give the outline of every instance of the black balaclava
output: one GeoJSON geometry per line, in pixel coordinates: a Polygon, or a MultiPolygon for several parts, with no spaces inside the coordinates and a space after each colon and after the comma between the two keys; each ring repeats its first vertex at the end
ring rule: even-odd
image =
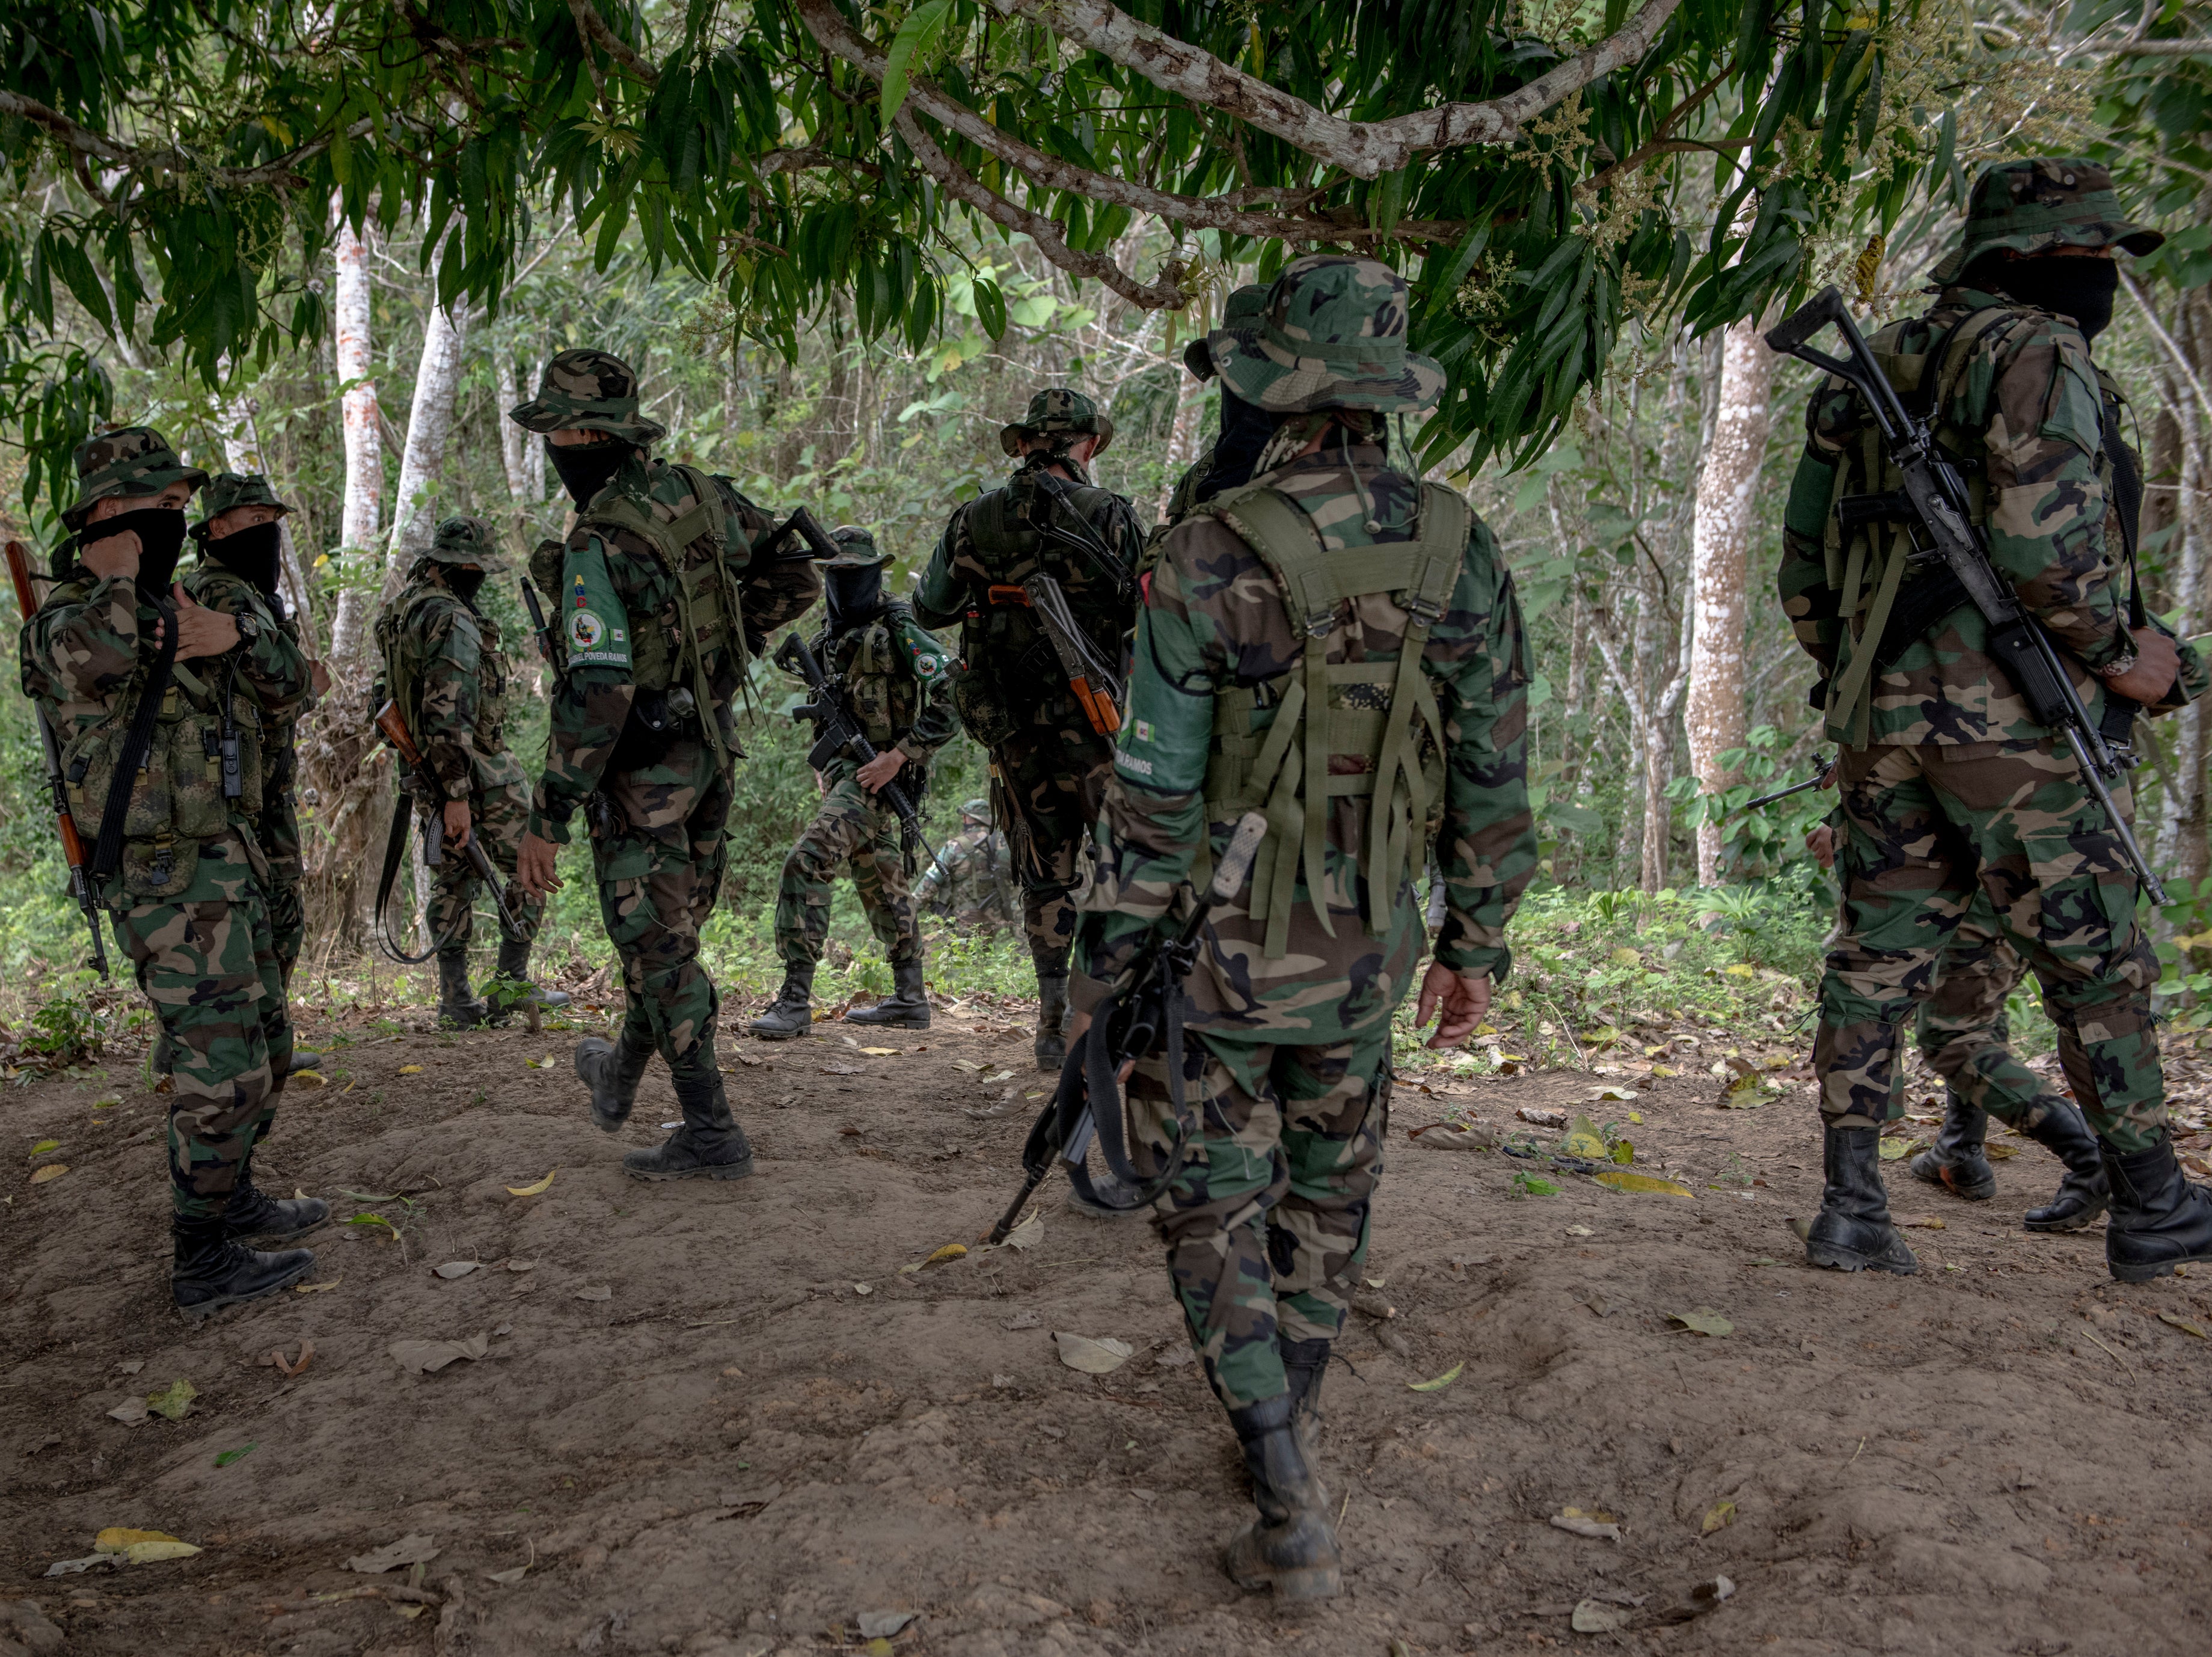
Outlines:
{"type": "Polygon", "coordinates": [[[140,596],[151,604],[169,598],[173,572],[185,537],[185,516],[181,508],[145,507],[118,514],[86,528],[80,535],[81,549],[127,531],[137,533],[142,547],[137,583],[140,596]]]}
{"type": "Polygon", "coordinates": [[[580,509],[607,485],[629,458],[633,446],[619,440],[570,446],[556,446],[548,439],[545,444],[545,454],[574,502],[580,509]]]}
{"type": "Polygon", "coordinates": [[[442,574],[447,586],[458,597],[473,608],[473,602],[487,577],[487,572],[480,568],[473,569],[456,565],[442,565],[442,574]]]}
{"type": "Polygon", "coordinates": [[[1967,285],[2002,293],[2039,309],[2074,319],[2086,339],[2094,340],[2111,322],[2120,275],[2115,260],[2110,258],[2045,255],[2016,259],[1980,258],[1971,266],[1962,277],[1967,285]]]}
{"type": "Polygon", "coordinates": [[[274,600],[277,598],[281,549],[281,525],[276,520],[242,528],[224,537],[209,537],[204,545],[206,555],[253,584],[264,598],[274,600]]]}
{"type": "Polygon", "coordinates": [[[882,563],[866,565],[831,565],[824,570],[828,617],[833,628],[841,630],[861,625],[872,619],[887,603],[884,591],[882,563]]]}
{"type": "Polygon", "coordinates": [[[1221,430],[1212,452],[1211,465],[1195,492],[1194,500],[1200,503],[1250,482],[1258,458],[1274,432],[1274,416],[1229,391],[1224,385],[1222,392],[1221,430]]]}

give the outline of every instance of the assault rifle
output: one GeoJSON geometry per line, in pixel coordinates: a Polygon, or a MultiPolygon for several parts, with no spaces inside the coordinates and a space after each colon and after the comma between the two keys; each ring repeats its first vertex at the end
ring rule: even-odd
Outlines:
{"type": "Polygon", "coordinates": [[[1036,1119],[1022,1151],[1025,1183],[988,1236],[990,1244],[1001,1244],[1056,1161],[1065,1165],[1079,1200],[1095,1210],[1128,1212],[1149,1204],[1180,1168],[1194,1127],[1184,1110],[1182,1059],[1183,984],[1195,967],[1200,939],[1213,907],[1233,899],[1243,886],[1268,825],[1265,813],[1255,810],[1242,816],[1210,882],[1175,935],[1139,953],[1114,980],[1085,1034],[1069,1047],[1054,1096],[1036,1119]],[[1177,1127],[1163,1172],[1149,1182],[1139,1179],[1127,1160],[1121,1075],[1126,1066],[1165,1049],[1168,1085],[1177,1127]],[[1108,1167],[1108,1180],[1094,1181],[1085,1160],[1095,1138],[1108,1167]]]}
{"type": "MultiPolygon", "coordinates": [[[[1936,443],[1929,422],[1913,418],[1891,385],[1844,305],[1840,291],[1832,284],[1765,336],[1767,345],[1841,379],[1858,391],[1872,416],[1887,457],[1902,477],[1903,491],[1883,507],[1883,517],[1905,524],[1913,541],[1915,563],[1945,566],[1987,622],[1990,652],[2008,671],[2036,721],[2063,733],[2076,761],[2083,783],[2101,807],[2127,859],[2154,905],[2166,906],[2167,895],[2112,798],[2106,780],[2118,776],[2125,763],[2090,719],[2045,630],[2021,605],[2010,583],[1992,567],[1984,535],[1972,519],[1966,481],[1936,443]],[[1806,342],[1829,325],[1837,326],[1847,348],[1847,360],[1811,348],[1806,342]]],[[[1877,650],[1880,641],[1868,637],[1857,647],[1877,650]]]]}
{"type": "Polygon", "coordinates": [[[784,522],[771,531],[752,552],[753,558],[772,554],[778,558],[802,556],[824,561],[836,558],[840,549],[805,505],[795,507],[784,522]],[[793,554],[787,547],[793,536],[804,543],[808,550],[803,554],[793,554]]]}
{"type": "MultiPolygon", "coordinates": [[[[1121,722],[1119,705],[1123,689],[1115,671],[1077,621],[1058,580],[1048,573],[1035,572],[1012,590],[1030,611],[1053,646],[1073,694],[1096,734],[1110,738],[1118,732],[1121,722]]],[[[1003,589],[995,586],[992,590],[994,600],[1003,589]]]]}
{"type": "MultiPolygon", "coordinates": [[[[848,756],[864,766],[879,756],[847,706],[842,689],[826,674],[800,635],[794,630],[774,655],[776,665],[803,678],[814,699],[793,709],[793,719],[813,721],[817,737],[808,755],[808,764],[819,772],[839,756],[848,756]]],[[[878,796],[892,811],[901,824],[902,855],[909,876],[915,871],[927,841],[923,828],[910,798],[895,780],[877,791],[878,796]]],[[[806,510],[802,507],[794,510],[794,519],[806,510]]]]}
{"type": "Polygon", "coordinates": [[[1835,773],[1837,762],[1834,757],[1816,756],[1814,774],[1804,780],[1756,798],[1739,807],[1737,814],[1749,811],[1808,791],[1830,786],[1835,773]]]}
{"type": "MultiPolygon", "coordinates": [[[[105,980],[111,975],[101,930],[100,906],[92,889],[87,868],[88,853],[71,814],[58,739],[44,708],[34,705],[46,774],[68,870],[68,887],[88,927],[92,945],[91,962],[105,980]]],[[[19,540],[8,539],[3,551],[22,619],[27,628],[39,607],[32,586],[26,547],[19,540]]]]}
{"type": "MultiPolygon", "coordinates": [[[[415,744],[395,701],[387,700],[374,715],[374,724],[422,787],[425,800],[443,799],[444,786],[415,744]]],[[[478,877],[484,882],[510,934],[518,929],[518,924],[505,899],[503,881],[483,847],[480,824],[473,824],[464,850],[478,877]]],[[[377,898],[377,913],[380,922],[404,845],[408,809],[404,804],[396,813],[377,898]]],[[[436,861],[442,821],[433,812],[424,831],[427,860],[436,861]]],[[[410,962],[425,957],[405,957],[391,941],[388,926],[385,926],[387,943],[396,957],[410,962]]]]}
{"type": "Polygon", "coordinates": [[[1030,513],[1030,525],[1043,537],[1079,555],[1110,582],[1118,601],[1127,603],[1135,583],[1135,573],[1122,562],[1072,503],[1073,485],[1040,469],[1030,475],[1046,506],[1042,513],[1030,513]]]}

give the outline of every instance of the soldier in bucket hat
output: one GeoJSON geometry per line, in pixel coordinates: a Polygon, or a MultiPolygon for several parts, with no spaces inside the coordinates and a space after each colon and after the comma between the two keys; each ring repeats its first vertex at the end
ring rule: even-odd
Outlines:
{"type": "Polygon", "coordinates": [[[1095,819],[1110,758],[1110,725],[1079,695],[1034,612],[1024,582],[1041,574],[1057,583],[1073,617],[1103,659],[1118,665],[1134,610],[1143,537],[1127,498],[1091,485],[1086,465],[1111,443],[1115,426],[1080,390],[1051,386],[1033,395],[1024,418],[1001,428],[1001,446],[1022,463],[1007,483],[956,508],[914,595],[914,611],[925,628],[962,627],[962,666],[953,693],[963,724],[992,756],[994,802],[1012,851],[1041,1005],[1033,1051],[1039,1068],[1057,1071],[1065,1050],[1068,953],[1073,939],[1077,853],[1095,819]]]}
{"type": "Polygon", "coordinates": [[[699,938],[720,894],[738,748],[731,705],[769,628],[800,614],[822,589],[804,542],[765,546],[774,520],[725,478],[650,456],[665,428],[641,414],[637,376],[620,359],[597,349],[566,349],[548,362],[536,395],[509,416],[546,439],[548,455],[578,509],[565,540],[540,545],[531,572],[555,599],[556,668],[546,768],[535,790],[517,864],[520,883],[541,900],[556,887],[556,850],[587,826],[602,914],[622,964],[628,1009],[617,1041],[586,1038],[574,1057],[596,1125],[612,1133],[629,1118],[644,1068],[657,1051],[668,1065],[684,1122],[662,1145],[626,1154],[624,1169],[641,1180],[741,1178],[752,1171],[750,1145],[732,1115],[714,1051],[718,992],[699,957],[699,938]]]}
{"type": "MultiPolygon", "coordinates": [[[[1822,981],[1814,1061],[1824,1130],[1825,1198],[1806,1243],[1814,1265],[1910,1274],[1918,1264],[1891,1221],[1877,1154],[1881,1126],[1904,1112],[1901,1034],[1919,1004],[1948,996],[1947,981],[1978,970],[1977,905],[2037,976],[2081,1114],[2100,1143],[2109,1199],[2107,1269],[2128,1282],[2212,1259],[2212,1193],[2185,1181],[2173,1152],[2150,997],[2160,968],[2136,919],[2138,883],[2063,743],[2038,722],[1992,651],[1985,619],[1942,568],[1918,566],[1895,521],[1836,508],[1850,496],[1879,502],[1898,486],[1856,393],[1832,378],[1816,390],[1787,510],[1779,592],[1802,645],[1820,665],[1828,734],[1840,744],[1836,871],[1843,896],[1822,981]]],[[[2142,472],[2124,439],[2125,398],[2091,355],[2118,287],[2115,252],[2148,253],[2163,237],[2125,217],[2105,167],[2081,158],[2041,158],[1994,165],[1976,179],[1960,245],[1935,267],[1932,308],[1881,330],[1869,342],[1902,398],[1924,412],[1969,476],[1994,565],[2053,641],[2109,741],[2127,744],[2138,713],[2180,706],[2203,682],[2201,667],[2139,605],[2132,574],[2142,472]]],[[[1958,1091],[1927,1172],[1969,1174],[1980,1156],[1984,1125],[1967,1087],[1958,1091]]],[[[2022,1131],[2063,1156],[2078,1153],[2079,1124],[2063,1100],[2028,1089],[2014,1107],[2022,1131]]],[[[1952,1055],[1988,1071],[2002,1048],[1972,1041],[1950,1045],[1952,1055]]]]}
{"type": "Polygon", "coordinates": [[[22,689],[41,706],[62,744],[70,812],[91,853],[90,877],[157,1020],[173,1077],[168,1120],[173,1303],[193,1314],[279,1291],[313,1269],[307,1250],[256,1251],[247,1240],[295,1237],[328,1217],[320,1199],[271,1199],[252,1181],[253,1148],[273,1119],[289,1068],[291,1036],[270,914],[270,868],[255,833],[265,786],[262,731],[292,716],[309,689],[307,661],[254,590],[241,584],[233,603],[204,605],[173,579],[189,497],[207,481],[151,428],[136,426],[99,434],[77,447],[78,496],[62,516],[76,534],[73,559],[20,638],[22,689]]]}
{"type": "MultiPolygon", "coordinates": [[[[1224,384],[1220,390],[1220,427],[1207,450],[1182,475],[1170,495],[1164,516],[1148,542],[1147,558],[1168,531],[1182,519],[1194,506],[1249,481],[1260,452],[1273,432],[1272,414],[1243,399],[1224,384]]],[[[1259,325],[1271,289],[1255,283],[1233,289],[1224,302],[1220,329],[1231,338],[1259,325]]],[[[1187,370],[1200,382],[1216,377],[1211,335],[1192,339],[1182,355],[1187,370]]]]}
{"type": "Polygon", "coordinates": [[[1297,1601],[1339,1592],[1340,1551],[1313,1461],[1322,1381],[1365,1250],[1382,1162],[1392,1014],[1419,980],[1419,1023],[1443,1007],[1436,1047],[1464,1040],[1510,966],[1504,928],[1536,863],[1524,768],[1528,651],[1511,582],[1489,530],[1457,495],[1391,464],[1383,418],[1432,404],[1443,380],[1437,364],[1407,349],[1405,282],[1373,260],[1316,255],[1286,267],[1254,321],[1214,332],[1207,355],[1228,390],[1273,418],[1252,481],[1198,506],[1163,541],[1138,628],[1127,705],[1097,832],[1095,884],[1081,919],[1073,989],[1081,1036],[1117,974],[1176,921],[1186,885],[1202,883],[1242,815],[1263,810],[1271,825],[1247,889],[1214,913],[1185,992],[1185,1049],[1139,1063],[1127,1086],[1137,1176],[1163,1183],[1152,1210],[1192,1344],[1241,1443],[1259,1517],[1229,1545],[1224,1566],[1239,1584],[1297,1601]],[[1413,883],[1433,857],[1447,900],[1426,972],[1424,910],[1413,883]],[[1178,1122],[1168,1065],[1178,1066],[1186,1102],[1178,1122]]]}

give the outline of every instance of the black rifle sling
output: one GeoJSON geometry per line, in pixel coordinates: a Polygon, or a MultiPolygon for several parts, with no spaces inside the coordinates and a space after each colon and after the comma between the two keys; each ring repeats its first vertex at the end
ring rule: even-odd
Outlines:
{"type": "Polygon", "coordinates": [[[382,945],[389,957],[400,964],[415,965],[428,960],[451,941],[451,935],[435,939],[428,949],[419,954],[409,955],[399,945],[388,921],[388,905],[407,847],[410,827],[416,809],[412,801],[403,795],[395,804],[376,895],[374,915],[382,945]]]}
{"type": "MultiPolygon", "coordinates": [[[[1098,1190],[1082,1163],[1069,1163],[1069,1179],[1079,1199],[1100,1207],[1130,1211],[1150,1205],[1180,1173],[1196,1135],[1197,1125],[1188,1112],[1183,1079],[1184,1047],[1181,982],[1167,986],[1159,1053],[1164,1058],[1175,1132],[1159,1174],[1147,1181],[1138,1174],[1130,1162],[1121,1083],[1113,1047],[1103,1037],[1120,1006],[1111,994],[1095,1010],[1092,1024],[1072,1047],[1063,1069],[1063,1082],[1080,1065],[1098,1147],[1110,1174],[1134,1190],[1127,1200],[1117,1201],[1098,1190]]],[[[1063,1084],[1062,1094],[1073,1105],[1081,1097],[1063,1084]]],[[[1063,1121],[1059,1134],[1063,1144],[1073,1122],[1063,1121]]]]}
{"type": "Polygon", "coordinates": [[[154,730],[169,684],[177,647],[177,617],[167,599],[156,599],[152,603],[162,622],[162,639],[136,705],[104,804],[93,861],[94,877],[103,879],[115,872],[120,860],[125,826],[138,774],[147,761],[154,730]]]}
{"type": "Polygon", "coordinates": [[[1031,527],[1047,538],[1078,551],[1109,580],[1117,595],[1127,593],[1133,580],[1133,572],[1117,557],[1090,523],[1066,500],[1073,486],[1038,469],[1033,481],[1047,503],[1042,515],[1030,514],[1031,527]],[[1065,507],[1075,527],[1069,527],[1060,521],[1060,509],[1065,507]]]}

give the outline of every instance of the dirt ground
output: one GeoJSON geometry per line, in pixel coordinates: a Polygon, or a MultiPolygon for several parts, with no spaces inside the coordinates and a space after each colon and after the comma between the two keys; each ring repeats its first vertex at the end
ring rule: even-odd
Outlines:
{"type": "Polygon", "coordinates": [[[2104,1274],[2101,1235],[2030,1236],[2018,1217],[2055,1184],[2054,1165],[2030,1144],[2000,1163],[1997,1199],[1971,1208],[1889,1170],[1924,1269],[1911,1280],[1809,1272],[1788,1223],[1817,1207],[1819,1145],[1802,1086],[1757,1109],[1721,1110],[1702,1071],[1593,1107],[1599,1075],[1559,1073],[1399,1089],[1364,1304],[1329,1385],[1323,1473],[1341,1506],[1346,1594],[1317,1613],[1285,1619],[1219,1575],[1216,1550],[1248,1513],[1229,1434],[1185,1350],[1150,1229],[1075,1216],[1048,1186],[1034,1247],[984,1252],[975,1241],[1012,1194],[1036,1077],[1019,1008],[969,1005],[889,1039],[826,1024],[795,1045],[726,1041],[732,1097],[758,1150],[749,1181],[640,1185],[618,1163],[676,1114],[657,1065],[630,1126],[612,1139],[591,1127],[568,1059],[574,1032],[378,1035],[357,1026],[320,1087],[289,1095],[260,1178],[390,1222],[325,1226],[313,1287],[187,1325],[168,1308],[159,1101],[130,1065],[4,1089],[0,1120],[18,1165],[0,1215],[5,1388],[0,1404],[0,1652],[251,1654],[644,1653],[735,1657],[883,1649],[879,1615],[914,1613],[887,1649],[922,1657],[1121,1657],[1125,1654],[1427,1654],[1583,1646],[1632,1652],[2201,1654],[2212,1648],[2212,1454],[2203,1411],[2212,1352],[2212,1272],[2124,1289],[2104,1274]],[[1694,1195],[1626,1194],[1555,1171],[1556,1195],[1519,1194],[1513,1157],[1408,1141],[1450,1107],[1500,1126],[1529,1106],[1622,1120],[1642,1170],[1681,1180],[1694,1195]],[[199,1547],[193,1557],[47,1577],[111,1526],[163,1531],[199,1547]],[[1135,1355],[1103,1377],[1060,1363],[1055,1331],[1127,1342],[1135,1355]],[[111,1417],[182,1379],[198,1393],[181,1422],[111,1417]],[[341,1563],[411,1536],[435,1558],[371,1575],[341,1563]],[[393,1344],[480,1338],[434,1373],[403,1368],[393,1344]],[[1683,1622],[1697,1586],[1724,1575],[1735,1591],[1711,1614],[1683,1622]],[[1613,1516],[1618,1539],[1559,1528],[1567,1508],[1613,1516]],[[1734,1325],[1716,1338],[1669,1322],[1701,1308],[1734,1325]],[[913,1269],[952,1241],[966,1257],[913,1269]]]}

